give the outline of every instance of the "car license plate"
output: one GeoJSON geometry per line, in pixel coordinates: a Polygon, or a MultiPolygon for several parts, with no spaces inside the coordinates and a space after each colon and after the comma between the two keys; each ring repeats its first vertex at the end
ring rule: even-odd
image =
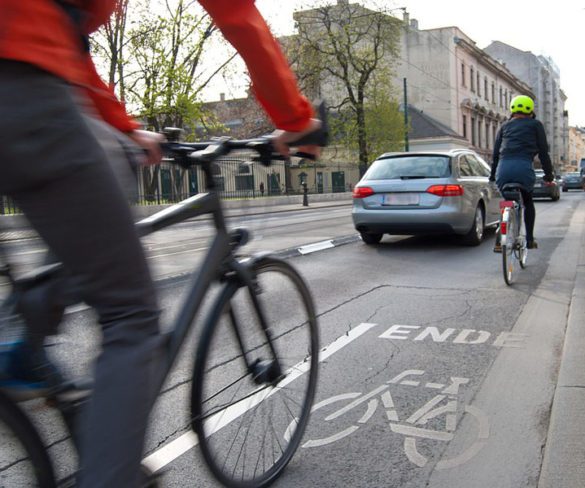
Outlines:
{"type": "Polygon", "coordinates": [[[384,195],[383,205],[398,205],[402,206],[415,205],[419,205],[419,195],[415,193],[393,193],[384,195]]]}
{"type": "Polygon", "coordinates": [[[540,182],[538,182],[533,186],[537,187],[541,187],[544,185],[540,182]]]}

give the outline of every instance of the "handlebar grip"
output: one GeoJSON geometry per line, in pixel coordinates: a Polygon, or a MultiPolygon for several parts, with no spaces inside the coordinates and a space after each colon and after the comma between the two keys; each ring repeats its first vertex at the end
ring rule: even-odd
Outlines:
{"type": "Polygon", "coordinates": [[[327,146],[329,141],[329,128],[327,118],[327,112],[325,102],[321,101],[317,107],[317,113],[318,117],[321,121],[321,126],[319,129],[312,132],[295,141],[288,144],[290,146],[296,147],[306,145],[317,145],[323,147],[327,146]]]}

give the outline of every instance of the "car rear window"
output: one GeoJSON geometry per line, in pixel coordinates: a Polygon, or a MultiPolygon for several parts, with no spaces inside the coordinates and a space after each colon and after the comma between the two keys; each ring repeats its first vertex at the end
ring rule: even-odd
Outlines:
{"type": "Polygon", "coordinates": [[[449,177],[451,173],[450,164],[450,158],[447,156],[405,156],[403,157],[395,157],[376,160],[368,170],[364,176],[364,180],[397,179],[439,178],[449,177]]]}

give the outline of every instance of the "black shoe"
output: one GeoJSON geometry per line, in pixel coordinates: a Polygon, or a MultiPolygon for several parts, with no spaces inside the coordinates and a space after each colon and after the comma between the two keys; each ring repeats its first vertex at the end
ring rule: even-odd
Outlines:
{"type": "Polygon", "coordinates": [[[537,242],[533,239],[531,240],[527,240],[527,249],[537,249],[538,247],[538,246],[537,242]]]}

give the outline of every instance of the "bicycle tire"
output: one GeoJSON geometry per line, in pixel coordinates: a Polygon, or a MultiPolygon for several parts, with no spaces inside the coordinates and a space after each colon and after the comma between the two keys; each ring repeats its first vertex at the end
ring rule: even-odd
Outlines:
{"type": "Polygon", "coordinates": [[[19,406],[3,393],[0,391],[0,488],[57,488],[53,467],[42,440],[33,424],[19,406]]]}
{"type": "Polygon", "coordinates": [[[527,265],[527,257],[528,251],[526,245],[526,240],[524,239],[519,243],[518,254],[518,261],[522,269],[525,269],[527,265]]]}
{"type": "Polygon", "coordinates": [[[506,230],[505,243],[502,244],[502,268],[505,282],[508,286],[512,285],[515,277],[514,274],[514,261],[515,257],[514,250],[514,246],[516,239],[516,224],[513,211],[509,211],[506,223],[506,230]]]}
{"type": "Polygon", "coordinates": [[[315,393],[317,381],[319,340],[317,320],[310,292],[306,284],[293,267],[284,261],[270,257],[263,257],[251,265],[260,290],[258,297],[267,319],[278,358],[283,364],[283,375],[275,382],[255,383],[250,372],[245,366],[239,340],[243,342],[249,360],[270,358],[266,338],[258,324],[253,327],[257,312],[255,306],[245,296],[247,288],[234,280],[224,286],[215,303],[202,332],[194,367],[192,395],[192,428],[198,435],[200,449],[208,467],[217,480],[226,486],[239,488],[264,487],[274,482],[292,458],[299,445],[308,421],[315,393]],[[240,340],[234,331],[234,319],[241,335],[240,340]],[[230,375],[230,369],[235,369],[235,376],[230,375]],[[293,396],[300,394],[300,398],[293,400],[293,396]],[[242,328],[242,318],[247,326],[242,328]],[[291,419],[296,419],[291,429],[291,419]]]}
{"type": "Polygon", "coordinates": [[[522,269],[525,269],[527,264],[527,257],[528,253],[526,236],[523,230],[523,217],[522,219],[523,212],[519,211],[517,219],[520,222],[518,226],[518,252],[517,256],[519,264],[522,269]]]}

